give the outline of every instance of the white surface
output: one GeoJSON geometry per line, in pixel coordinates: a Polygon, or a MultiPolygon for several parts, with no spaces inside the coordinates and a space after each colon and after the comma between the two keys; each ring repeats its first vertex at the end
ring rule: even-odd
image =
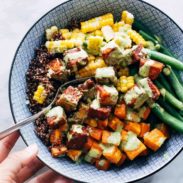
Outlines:
{"type": "MultiPolygon", "coordinates": [[[[0,48],[0,76],[1,80],[0,89],[0,104],[1,108],[0,113],[0,131],[4,129],[13,124],[9,105],[8,92],[8,80],[11,63],[16,50],[21,40],[25,34],[35,21],[36,21],[49,10],[56,6],[64,1],[61,0],[56,0],[52,1],[48,0],[27,0],[29,1],[21,0],[1,0],[0,13],[0,41],[1,39],[0,48]]],[[[170,183],[179,183],[183,182],[183,171],[182,167],[183,163],[183,158],[182,160],[183,151],[172,163],[149,179],[144,182],[159,183],[163,182],[170,183]]],[[[182,14],[183,0],[145,0],[150,3],[151,3],[166,13],[171,17],[183,28],[183,19],[182,14]]],[[[25,146],[22,140],[20,139],[13,150],[18,150],[23,148],[25,146]]]]}

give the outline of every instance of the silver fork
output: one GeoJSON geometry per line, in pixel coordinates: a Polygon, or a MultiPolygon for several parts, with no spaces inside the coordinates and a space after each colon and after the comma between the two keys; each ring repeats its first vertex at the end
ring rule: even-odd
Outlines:
{"type": "Polygon", "coordinates": [[[78,84],[83,82],[86,81],[86,80],[91,78],[92,77],[88,77],[86,78],[76,79],[65,83],[59,87],[53,100],[48,106],[44,108],[39,112],[31,116],[16,123],[16,124],[1,132],[0,133],[0,140],[12,133],[18,130],[24,126],[32,122],[38,118],[43,114],[44,114],[51,109],[53,105],[56,101],[59,94],[65,86],[66,87],[72,85],[78,84]]]}

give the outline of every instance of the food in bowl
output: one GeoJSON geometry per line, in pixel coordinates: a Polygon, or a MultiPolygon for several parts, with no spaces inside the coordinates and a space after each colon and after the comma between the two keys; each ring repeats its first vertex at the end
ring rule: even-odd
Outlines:
{"type": "Polygon", "coordinates": [[[126,161],[131,161],[141,156],[146,156],[152,151],[157,151],[170,136],[170,131],[167,124],[179,131],[183,132],[182,117],[180,112],[183,108],[182,97],[180,90],[176,90],[177,86],[182,86],[172,68],[183,70],[183,64],[176,59],[170,56],[170,52],[163,47],[154,36],[150,36],[144,31],[133,28],[133,25],[138,25],[134,21],[134,17],[129,11],[123,11],[121,17],[121,21],[115,22],[112,14],[110,13],[80,23],[80,26],[70,29],[53,26],[46,30],[46,40],[45,44],[36,50],[36,57],[32,61],[26,74],[27,82],[27,93],[29,101],[29,108],[32,113],[36,113],[49,104],[53,99],[59,86],[68,81],[79,78],[91,77],[84,82],[76,86],[68,86],[60,94],[55,104],[52,109],[35,121],[36,129],[36,133],[48,147],[52,156],[57,159],[65,155],[75,162],[79,162],[82,160],[95,165],[100,170],[108,170],[111,164],[120,166],[126,161]],[[152,122],[151,117],[151,111],[159,118],[152,122]],[[167,78],[172,82],[170,86],[167,80],[167,78]],[[175,92],[171,92],[174,88],[175,92]],[[166,111],[161,107],[162,105],[166,111]]]}

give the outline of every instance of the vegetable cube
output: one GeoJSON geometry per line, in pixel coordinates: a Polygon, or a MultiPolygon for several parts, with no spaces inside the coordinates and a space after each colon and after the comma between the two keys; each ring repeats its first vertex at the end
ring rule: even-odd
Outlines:
{"type": "Polygon", "coordinates": [[[110,144],[114,145],[119,146],[119,145],[121,141],[121,136],[120,132],[111,132],[104,130],[102,134],[102,143],[106,144],[110,144]]]}
{"type": "Polygon", "coordinates": [[[165,137],[165,135],[159,130],[155,128],[155,129],[149,132],[144,135],[144,144],[148,146],[148,147],[154,151],[157,151],[162,145],[163,144],[167,137],[165,137]]]}
{"type": "Polygon", "coordinates": [[[139,75],[144,77],[148,77],[153,80],[154,80],[158,77],[162,70],[164,66],[165,65],[161,63],[153,60],[147,59],[140,59],[140,64],[139,75]]]}
{"type": "Polygon", "coordinates": [[[65,113],[63,108],[59,106],[57,106],[49,110],[46,114],[47,122],[50,127],[58,127],[58,126],[66,123],[67,121],[65,113]]]}
{"type": "Polygon", "coordinates": [[[67,147],[63,145],[59,145],[61,146],[55,146],[51,147],[51,155],[56,158],[56,157],[60,157],[66,154],[67,150],[67,147]]]}
{"type": "Polygon", "coordinates": [[[126,115],[126,106],[123,102],[122,104],[117,104],[114,111],[115,116],[116,116],[120,119],[125,119],[126,115]]]}
{"type": "Polygon", "coordinates": [[[126,94],[125,92],[124,99],[126,104],[130,106],[131,106],[135,107],[133,108],[136,109],[142,106],[144,103],[148,98],[148,96],[143,88],[136,85],[133,87],[128,91],[127,92],[126,94]]]}
{"type": "Polygon", "coordinates": [[[97,123],[97,127],[100,129],[105,129],[108,125],[108,119],[104,119],[106,120],[98,120],[97,123]]]}
{"type": "Polygon", "coordinates": [[[87,141],[84,146],[83,150],[84,152],[88,152],[91,148],[94,142],[95,142],[94,139],[93,140],[90,136],[89,138],[88,136],[87,141]]]}
{"type": "Polygon", "coordinates": [[[122,158],[122,154],[120,150],[115,146],[113,145],[109,145],[111,146],[105,146],[103,153],[103,156],[112,163],[117,164],[118,164],[118,163],[121,159],[122,158]]]}
{"type": "Polygon", "coordinates": [[[126,124],[124,129],[128,131],[130,131],[134,132],[137,136],[139,136],[141,132],[141,125],[139,123],[135,122],[127,122],[127,124],[126,124]]]}
{"type": "Polygon", "coordinates": [[[146,120],[148,117],[151,111],[150,107],[146,106],[141,106],[143,107],[139,108],[138,113],[140,118],[144,120],[146,120]]]}
{"type": "Polygon", "coordinates": [[[82,67],[86,65],[88,61],[88,55],[86,51],[85,51],[81,48],[75,48],[68,50],[64,52],[64,60],[66,63],[67,68],[71,70],[71,72],[76,72],[82,67]]]}
{"type": "Polygon", "coordinates": [[[109,120],[108,126],[113,130],[118,132],[122,132],[120,131],[122,130],[124,126],[124,122],[123,122],[118,118],[114,116],[115,117],[111,117],[113,118],[109,120]]]}
{"type": "Polygon", "coordinates": [[[170,137],[168,126],[163,123],[160,123],[156,125],[156,128],[160,130],[164,135],[167,139],[168,138],[170,137]]]}
{"type": "Polygon", "coordinates": [[[120,160],[120,161],[115,165],[120,166],[124,163],[127,158],[127,156],[126,155],[122,153],[122,156],[120,160]]]}
{"type": "Polygon", "coordinates": [[[98,126],[97,121],[96,119],[91,118],[87,118],[84,122],[91,127],[97,127],[98,126]]]}
{"type": "Polygon", "coordinates": [[[110,166],[110,162],[108,160],[104,159],[98,159],[100,160],[96,160],[95,166],[96,166],[98,170],[104,170],[104,171],[108,170],[110,166]]]}
{"type": "Polygon", "coordinates": [[[68,88],[63,91],[63,92],[58,98],[56,102],[57,105],[64,107],[65,110],[67,111],[71,111],[76,110],[78,104],[83,94],[83,93],[78,90],[78,89],[71,86],[68,87],[68,88]]]}
{"type": "Polygon", "coordinates": [[[68,150],[67,152],[67,156],[72,159],[72,160],[76,162],[77,160],[78,162],[80,155],[81,157],[82,151],[81,150],[77,150],[71,149],[73,150],[68,150]]]}
{"type": "Polygon", "coordinates": [[[94,99],[96,100],[93,100],[91,104],[88,112],[88,116],[92,118],[97,118],[103,120],[109,117],[111,110],[109,107],[101,107],[99,102],[98,99],[94,99]]]}
{"type": "Polygon", "coordinates": [[[98,85],[96,86],[97,90],[97,94],[98,94],[97,96],[99,97],[99,101],[101,105],[109,106],[110,105],[114,106],[117,102],[118,98],[118,92],[114,86],[109,86],[105,85],[101,86],[102,85],[98,85]]]}
{"type": "Polygon", "coordinates": [[[106,84],[115,83],[116,83],[117,79],[115,75],[115,72],[113,67],[105,67],[101,68],[98,68],[96,71],[95,78],[98,83],[106,84]]]}
{"type": "Polygon", "coordinates": [[[96,140],[100,141],[102,136],[102,130],[100,129],[95,128],[91,127],[89,127],[89,135],[96,140]]]}
{"type": "Polygon", "coordinates": [[[84,160],[89,163],[94,164],[96,162],[96,158],[90,157],[87,153],[84,157],[84,160]]]}
{"type": "Polygon", "coordinates": [[[157,100],[158,99],[160,95],[160,91],[159,90],[153,82],[148,78],[143,78],[145,79],[140,79],[138,82],[138,83],[145,91],[149,97],[150,98],[154,100],[157,100]]]}
{"type": "Polygon", "coordinates": [[[139,136],[142,137],[144,137],[145,134],[150,131],[150,124],[146,123],[140,123],[141,127],[141,131],[139,136]]]}
{"type": "Polygon", "coordinates": [[[88,155],[89,156],[93,158],[99,159],[102,155],[103,150],[102,149],[98,143],[94,142],[92,145],[91,149],[89,150],[88,155]]]}
{"type": "Polygon", "coordinates": [[[128,107],[127,110],[127,111],[126,115],[125,120],[130,121],[136,122],[140,122],[141,119],[140,118],[137,112],[136,112],[132,109],[128,107]]]}
{"type": "Polygon", "coordinates": [[[87,141],[88,133],[87,128],[83,126],[78,124],[73,124],[71,128],[67,134],[67,146],[70,150],[71,149],[81,150],[84,146],[87,141]]]}
{"type": "Polygon", "coordinates": [[[60,130],[61,129],[56,129],[52,131],[50,135],[50,143],[53,145],[61,145],[62,141],[62,134],[60,130]]]}

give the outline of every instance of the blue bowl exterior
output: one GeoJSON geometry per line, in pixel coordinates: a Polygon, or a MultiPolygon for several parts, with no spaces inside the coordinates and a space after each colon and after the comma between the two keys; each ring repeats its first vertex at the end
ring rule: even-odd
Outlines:
{"type": "MultiPolygon", "coordinates": [[[[73,0],[58,6],[49,12],[34,24],[22,41],[16,53],[12,66],[9,85],[10,103],[15,122],[25,118],[31,115],[26,105],[26,87],[25,74],[31,60],[35,56],[34,49],[40,46],[43,42],[45,29],[53,25],[56,25],[60,27],[64,27],[74,18],[81,20],[85,20],[106,13],[111,12],[115,15],[116,19],[119,19],[122,10],[126,9],[133,13],[137,19],[143,22],[147,26],[148,26],[153,33],[161,37],[167,47],[179,58],[183,61],[183,34],[181,30],[170,18],[160,11],[152,6],[144,2],[136,0],[101,0],[97,1],[93,0],[88,1],[86,0],[73,0]]],[[[22,129],[21,132],[22,136],[27,144],[37,143],[39,150],[39,158],[52,169],[61,174],[79,181],[96,183],[103,182],[129,182],[137,180],[147,176],[160,169],[173,159],[181,150],[183,146],[183,136],[177,133],[173,133],[171,139],[167,141],[163,147],[158,152],[151,154],[147,157],[140,158],[119,168],[113,168],[108,172],[99,171],[94,167],[85,163],[78,165],[65,158],[57,159],[52,158],[47,149],[37,137],[34,132],[34,125],[30,124],[22,129]]]]}

